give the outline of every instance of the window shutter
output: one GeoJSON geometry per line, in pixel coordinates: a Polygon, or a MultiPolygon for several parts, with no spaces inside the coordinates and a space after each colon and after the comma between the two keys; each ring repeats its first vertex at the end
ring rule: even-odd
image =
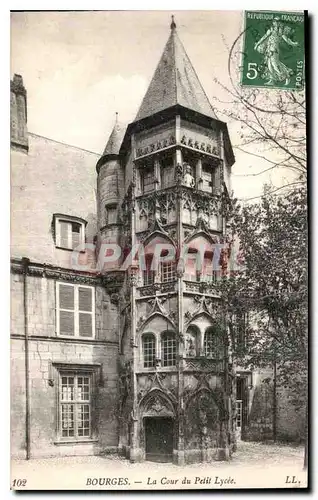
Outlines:
{"type": "Polygon", "coordinates": [[[64,335],[75,336],[74,308],[74,287],[70,285],[59,284],[59,334],[64,335]]]}
{"type": "Polygon", "coordinates": [[[72,234],[72,247],[73,249],[80,245],[81,241],[80,240],[81,228],[80,224],[74,223],[71,224],[72,234]]]}
{"type": "Polygon", "coordinates": [[[69,223],[62,221],[60,221],[60,246],[64,248],[69,248],[68,237],[68,235],[69,223]]]}
{"type": "Polygon", "coordinates": [[[63,309],[74,310],[74,286],[70,285],[59,284],[59,305],[60,309],[63,309]]]}
{"type": "Polygon", "coordinates": [[[85,311],[92,312],[92,294],[93,290],[89,288],[81,287],[79,287],[79,310],[81,311],[85,311]]]}
{"type": "Polygon", "coordinates": [[[59,332],[61,335],[65,335],[74,336],[75,332],[74,331],[74,312],[64,311],[61,310],[59,314],[60,319],[59,332]]]}
{"type": "Polygon", "coordinates": [[[78,305],[79,311],[88,311],[86,312],[79,312],[79,336],[86,337],[92,337],[93,333],[92,317],[93,299],[92,295],[93,293],[93,289],[84,287],[78,287],[78,305]]]}
{"type": "Polygon", "coordinates": [[[90,313],[79,313],[79,336],[84,337],[92,337],[92,314],[90,313]]]}
{"type": "Polygon", "coordinates": [[[62,283],[58,283],[58,320],[59,324],[58,333],[62,335],[82,337],[93,337],[94,331],[94,288],[86,286],[64,284],[62,283]]]}

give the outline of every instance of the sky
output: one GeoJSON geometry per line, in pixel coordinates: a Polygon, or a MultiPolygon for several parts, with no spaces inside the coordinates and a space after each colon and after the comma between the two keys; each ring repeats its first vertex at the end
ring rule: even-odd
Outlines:
{"type": "MultiPolygon", "coordinates": [[[[170,33],[171,11],[136,11],[46,12],[11,12],[11,78],[14,73],[21,74],[28,94],[28,130],[33,133],[98,153],[102,152],[113,126],[117,111],[120,121],[127,124],[134,119],[170,33]]],[[[225,84],[229,83],[227,68],[228,49],[242,31],[243,13],[239,11],[173,11],[179,36],[206,92],[212,103],[216,97],[222,100],[227,98],[214,78],[225,84]]],[[[286,182],[286,173],[277,175],[270,172],[256,176],[250,175],[261,171],[269,165],[235,150],[236,162],[232,170],[232,185],[235,195],[242,200],[262,193],[263,183],[272,181],[276,186],[286,182]]],[[[234,146],[238,133],[237,125],[228,123],[230,135],[234,146]]]]}

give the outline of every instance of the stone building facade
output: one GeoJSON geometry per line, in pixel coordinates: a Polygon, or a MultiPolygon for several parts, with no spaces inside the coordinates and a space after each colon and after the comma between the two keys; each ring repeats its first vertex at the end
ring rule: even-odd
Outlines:
{"type": "Polygon", "coordinates": [[[267,386],[260,396],[260,408],[253,412],[255,391],[267,374],[247,372],[234,367],[220,298],[214,285],[222,269],[222,251],[216,251],[227,239],[223,204],[231,189],[231,169],[234,157],[226,124],[218,119],[200,83],[172,22],[170,35],[154,75],[134,121],[124,128],[117,121],[101,156],[27,132],[27,96],[21,76],[15,75],[11,84],[12,287],[11,291],[12,401],[12,455],[22,458],[120,452],[133,461],[153,460],[186,463],[228,459],[235,450],[237,436],[272,437],[271,393],[267,386]]]}

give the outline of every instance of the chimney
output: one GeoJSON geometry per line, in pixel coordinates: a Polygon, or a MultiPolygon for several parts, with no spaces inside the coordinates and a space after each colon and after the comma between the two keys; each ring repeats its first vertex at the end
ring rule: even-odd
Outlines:
{"type": "Polygon", "coordinates": [[[16,150],[27,152],[29,147],[28,144],[27,121],[27,93],[23,83],[22,75],[14,74],[13,80],[10,81],[11,103],[11,147],[16,150]]]}

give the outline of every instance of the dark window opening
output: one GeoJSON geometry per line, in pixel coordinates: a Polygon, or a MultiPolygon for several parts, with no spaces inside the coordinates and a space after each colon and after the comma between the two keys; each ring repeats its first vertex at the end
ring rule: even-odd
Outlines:
{"type": "Polygon", "coordinates": [[[174,164],[173,155],[163,157],[160,161],[161,185],[163,189],[167,188],[171,186],[175,183],[174,174],[174,164]]]}
{"type": "Polygon", "coordinates": [[[214,260],[214,256],[213,252],[206,252],[204,256],[204,259],[202,272],[202,276],[201,280],[208,283],[215,283],[218,277],[218,271],[214,268],[218,265],[217,264],[214,260]]]}
{"type": "Polygon", "coordinates": [[[111,224],[115,224],[117,221],[117,207],[116,205],[112,205],[110,206],[106,206],[106,225],[111,224]]]}
{"type": "Polygon", "coordinates": [[[153,165],[148,166],[144,167],[141,170],[141,188],[143,193],[146,193],[151,192],[154,190],[155,186],[154,169],[153,165]]]}

